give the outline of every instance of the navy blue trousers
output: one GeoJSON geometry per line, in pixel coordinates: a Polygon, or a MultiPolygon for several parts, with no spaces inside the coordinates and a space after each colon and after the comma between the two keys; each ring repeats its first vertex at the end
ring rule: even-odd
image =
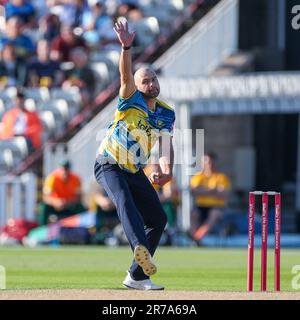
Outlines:
{"type": "MultiPolygon", "coordinates": [[[[144,245],[153,256],[158,245],[162,234],[167,223],[167,219],[157,194],[147,177],[141,169],[136,173],[130,173],[121,169],[117,164],[99,164],[96,160],[95,167],[95,177],[98,183],[102,185],[106,192],[117,208],[117,212],[127,238],[133,251],[137,244],[144,245]]],[[[132,264],[129,271],[134,280],[143,280],[149,278],[144,273],[141,267],[133,260],[132,264]]]]}

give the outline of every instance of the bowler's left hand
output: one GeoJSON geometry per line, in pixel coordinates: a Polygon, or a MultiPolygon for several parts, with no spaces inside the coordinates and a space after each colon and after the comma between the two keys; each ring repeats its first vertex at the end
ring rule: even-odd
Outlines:
{"type": "Polygon", "coordinates": [[[162,186],[169,182],[172,178],[172,174],[167,174],[156,172],[154,172],[150,174],[149,178],[152,184],[156,184],[160,186],[162,186]]]}

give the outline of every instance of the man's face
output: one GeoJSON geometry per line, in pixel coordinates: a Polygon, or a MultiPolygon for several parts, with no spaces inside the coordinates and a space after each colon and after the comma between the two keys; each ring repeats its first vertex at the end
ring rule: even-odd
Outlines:
{"type": "Polygon", "coordinates": [[[17,97],[16,100],[16,107],[21,109],[24,110],[25,110],[25,99],[22,97],[17,97]]]}
{"type": "Polygon", "coordinates": [[[214,162],[212,158],[207,155],[206,154],[203,158],[203,169],[206,170],[212,170],[214,167],[214,162]]]}
{"type": "Polygon", "coordinates": [[[7,45],[5,46],[4,47],[2,52],[3,60],[6,61],[15,61],[15,50],[13,46],[11,45],[7,45]]]}
{"type": "Polygon", "coordinates": [[[135,83],[138,90],[143,93],[146,98],[155,98],[159,95],[160,91],[160,86],[156,75],[154,71],[150,69],[147,69],[137,73],[135,77],[135,83]]]}
{"type": "Polygon", "coordinates": [[[63,39],[65,41],[69,43],[73,42],[74,40],[74,35],[71,27],[67,26],[63,26],[61,29],[61,36],[63,39]]]}
{"type": "Polygon", "coordinates": [[[49,45],[46,40],[42,40],[38,42],[37,49],[37,54],[40,60],[48,60],[50,49],[49,45]]]}
{"type": "Polygon", "coordinates": [[[16,17],[11,17],[7,22],[7,27],[6,31],[9,36],[10,37],[14,38],[18,37],[21,33],[21,26],[22,24],[20,20],[16,17]]]}
{"type": "Polygon", "coordinates": [[[62,176],[63,180],[67,180],[69,176],[70,172],[70,170],[68,168],[62,167],[62,176]]]}
{"type": "Polygon", "coordinates": [[[79,68],[83,68],[88,62],[88,57],[85,51],[78,48],[76,49],[74,49],[71,53],[71,61],[73,61],[76,67],[79,68]]]}
{"type": "Polygon", "coordinates": [[[18,6],[22,6],[24,4],[24,0],[13,0],[11,1],[13,5],[18,6]]]}

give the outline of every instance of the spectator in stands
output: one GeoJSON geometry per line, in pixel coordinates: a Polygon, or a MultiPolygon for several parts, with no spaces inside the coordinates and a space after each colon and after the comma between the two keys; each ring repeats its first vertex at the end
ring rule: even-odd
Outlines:
{"type": "Polygon", "coordinates": [[[120,223],[119,220],[116,209],[112,201],[111,201],[103,187],[95,182],[92,184],[90,210],[93,212],[96,212],[96,224],[97,232],[108,233],[110,232],[120,223]]]}
{"type": "Polygon", "coordinates": [[[103,0],[95,0],[90,9],[85,11],[83,17],[83,28],[84,32],[83,36],[86,41],[92,46],[99,47],[99,46],[103,49],[113,49],[117,48],[119,51],[119,43],[116,35],[113,29],[113,21],[111,17],[106,14],[105,10],[105,6],[103,0]]]}
{"type": "Polygon", "coordinates": [[[54,39],[52,43],[51,51],[51,57],[55,60],[65,62],[65,61],[69,61],[71,60],[70,56],[71,50],[77,47],[86,47],[85,41],[82,38],[75,35],[71,26],[69,25],[62,25],[61,27],[59,36],[54,39]]]}
{"type": "Polygon", "coordinates": [[[25,61],[21,58],[17,58],[14,46],[8,43],[4,47],[1,53],[0,70],[0,88],[4,89],[3,88],[11,86],[24,86],[26,81],[27,69],[25,61]]]}
{"type": "Polygon", "coordinates": [[[94,93],[96,82],[94,73],[88,65],[89,58],[86,49],[82,48],[76,48],[71,51],[71,60],[74,65],[71,69],[65,72],[65,79],[63,83],[63,88],[67,89],[74,86],[79,88],[80,90],[83,106],[85,106],[89,104],[94,95],[94,93]]]}
{"type": "Polygon", "coordinates": [[[64,161],[59,168],[55,170],[46,177],[43,188],[43,202],[40,204],[39,211],[38,221],[40,225],[44,225],[50,222],[55,222],[60,219],[86,211],[86,210],[81,201],[81,181],[80,177],[71,171],[71,163],[68,161],[64,161]]]}
{"type": "Polygon", "coordinates": [[[213,227],[219,222],[223,215],[223,211],[227,204],[231,185],[230,179],[223,173],[216,170],[216,155],[213,153],[209,153],[203,156],[203,171],[197,173],[192,177],[190,185],[194,200],[195,206],[192,211],[191,216],[191,234],[195,241],[199,241],[212,230],[213,227]]]}
{"type": "Polygon", "coordinates": [[[0,50],[2,51],[5,44],[10,44],[14,46],[16,50],[16,53],[17,57],[22,58],[27,58],[35,52],[35,46],[29,37],[23,34],[22,33],[22,29],[23,25],[21,20],[19,17],[15,16],[10,18],[7,22],[6,33],[6,35],[0,37],[0,50]]]}
{"type": "Polygon", "coordinates": [[[117,11],[117,18],[120,17],[124,17],[129,21],[137,21],[143,18],[144,16],[142,11],[141,10],[137,1],[129,0],[122,0],[120,4],[117,11]]]}
{"type": "Polygon", "coordinates": [[[82,26],[83,17],[84,11],[88,9],[88,5],[86,1],[84,0],[69,0],[64,3],[62,13],[61,11],[60,17],[60,21],[64,24],[70,24],[74,28],[82,26]]]}
{"type": "Polygon", "coordinates": [[[49,13],[39,19],[39,34],[40,38],[45,39],[49,41],[51,41],[59,35],[60,31],[60,26],[61,24],[58,16],[54,14],[49,13]]]}
{"type": "Polygon", "coordinates": [[[39,148],[41,145],[41,140],[43,129],[42,123],[37,113],[28,111],[25,106],[25,96],[23,91],[20,87],[17,92],[15,107],[5,113],[2,119],[2,125],[0,135],[0,139],[4,140],[11,139],[17,136],[21,136],[25,137],[28,144],[29,151],[35,148],[39,148]]]}
{"type": "Polygon", "coordinates": [[[48,88],[60,86],[63,79],[63,75],[60,69],[60,64],[56,61],[50,60],[50,43],[46,40],[39,40],[37,47],[37,56],[29,66],[28,77],[28,86],[33,87],[48,87],[48,88]]]}
{"type": "Polygon", "coordinates": [[[11,18],[12,17],[19,17],[22,21],[25,24],[30,27],[34,25],[35,21],[35,10],[31,3],[29,1],[23,0],[12,0],[5,4],[5,15],[7,20],[11,18]]]}

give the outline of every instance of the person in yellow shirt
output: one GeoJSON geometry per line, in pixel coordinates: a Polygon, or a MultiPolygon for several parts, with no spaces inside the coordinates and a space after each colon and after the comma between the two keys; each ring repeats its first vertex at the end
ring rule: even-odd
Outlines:
{"type": "Polygon", "coordinates": [[[194,200],[194,207],[191,213],[191,227],[190,231],[192,236],[195,241],[200,241],[204,236],[208,234],[211,230],[219,221],[222,218],[224,209],[227,205],[231,184],[230,179],[223,173],[217,171],[215,163],[216,161],[216,155],[212,153],[204,154],[203,161],[203,171],[196,173],[192,178],[190,184],[191,189],[194,200]]]}
{"type": "Polygon", "coordinates": [[[150,67],[144,67],[132,72],[132,58],[131,49],[136,33],[129,28],[127,21],[117,21],[114,28],[122,48],[119,61],[120,83],[119,98],[114,120],[108,128],[107,133],[98,150],[94,168],[95,177],[97,181],[105,190],[116,206],[118,215],[133,253],[134,258],[123,284],[126,288],[141,290],[164,290],[164,286],[154,284],[150,278],[157,272],[157,267],[153,260],[153,256],[158,246],[167,222],[167,218],[157,194],[150,182],[163,186],[173,178],[174,150],[172,141],[175,118],[175,113],[174,109],[158,98],[160,91],[159,81],[155,71],[150,67]],[[159,146],[158,165],[158,171],[151,173],[149,180],[142,170],[152,156],[155,143],[159,146]]]}

